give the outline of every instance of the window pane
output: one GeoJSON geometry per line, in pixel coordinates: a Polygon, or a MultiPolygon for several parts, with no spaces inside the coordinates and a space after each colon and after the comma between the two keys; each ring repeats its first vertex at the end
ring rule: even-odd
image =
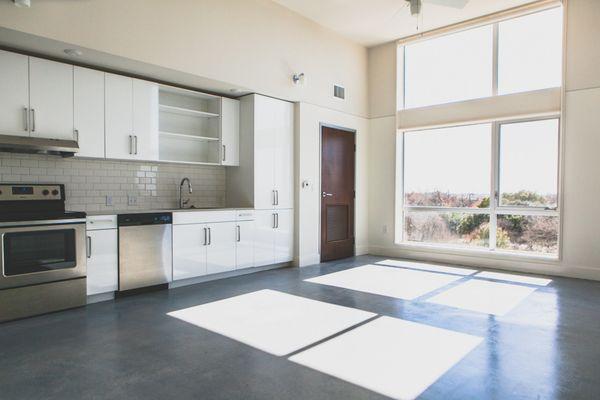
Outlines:
{"type": "Polygon", "coordinates": [[[501,125],[500,134],[500,206],[557,207],[559,123],[558,119],[506,124],[501,125]]]}
{"type": "Polygon", "coordinates": [[[413,44],[405,47],[405,108],[412,108],[484,97],[492,96],[493,30],[491,25],[413,44]]]}
{"type": "Polygon", "coordinates": [[[474,125],[409,132],[404,134],[404,187],[405,205],[418,206],[489,208],[491,153],[491,124],[474,125]]]}
{"type": "Polygon", "coordinates": [[[499,94],[513,93],[561,86],[562,66],[562,7],[552,9],[499,23],[498,89],[499,94]]]}
{"type": "Polygon", "coordinates": [[[499,249],[552,254],[557,254],[558,250],[558,217],[547,216],[498,215],[496,247],[499,249]]]}
{"type": "Polygon", "coordinates": [[[489,245],[489,215],[485,214],[455,213],[447,212],[443,213],[424,211],[407,211],[405,215],[405,240],[411,242],[434,243],[457,245],[485,247],[489,245]]]}

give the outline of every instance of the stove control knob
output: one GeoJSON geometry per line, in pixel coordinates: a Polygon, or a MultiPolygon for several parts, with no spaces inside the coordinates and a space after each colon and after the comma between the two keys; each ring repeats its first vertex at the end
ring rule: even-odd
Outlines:
{"type": "Polygon", "coordinates": [[[49,190],[45,189],[42,191],[42,193],[45,197],[46,196],[50,193],[49,190]]]}
{"type": "Polygon", "coordinates": [[[54,189],[53,191],[52,189],[52,195],[57,196],[59,194],[58,190],[54,189]]]}

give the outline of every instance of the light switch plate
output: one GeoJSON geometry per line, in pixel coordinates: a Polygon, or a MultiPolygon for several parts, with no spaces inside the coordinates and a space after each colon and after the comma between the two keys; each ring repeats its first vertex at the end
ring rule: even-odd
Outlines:
{"type": "Polygon", "coordinates": [[[113,197],[110,195],[106,195],[106,206],[113,206],[113,197]]]}

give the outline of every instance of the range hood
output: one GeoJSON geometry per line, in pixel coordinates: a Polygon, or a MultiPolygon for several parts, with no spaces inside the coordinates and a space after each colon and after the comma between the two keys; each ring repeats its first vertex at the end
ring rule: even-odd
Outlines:
{"type": "Polygon", "coordinates": [[[0,135],[0,151],[16,153],[42,154],[51,155],[59,155],[63,157],[72,157],[79,149],[78,142],[74,140],[65,140],[15,136],[5,135],[0,135]]]}

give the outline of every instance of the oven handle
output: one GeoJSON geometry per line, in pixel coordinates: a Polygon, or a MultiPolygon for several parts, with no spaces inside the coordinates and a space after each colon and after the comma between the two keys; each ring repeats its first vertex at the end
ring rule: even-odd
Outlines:
{"type": "Polygon", "coordinates": [[[86,218],[73,218],[75,219],[59,220],[47,220],[27,221],[5,222],[0,223],[0,228],[6,228],[6,230],[10,230],[11,227],[19,228],[24,227],[33,227],[46,225],[54,227],[59,227],[67,225],[76,224],[86,224],[86,218]]]}
{"type": "Polygon", "coordinates": [[[5,262],[4,255],[4,239],[5,233],[1,233],[0,236],[0,268],[2,276],[6,277],[4,269],[5,262]]]}

